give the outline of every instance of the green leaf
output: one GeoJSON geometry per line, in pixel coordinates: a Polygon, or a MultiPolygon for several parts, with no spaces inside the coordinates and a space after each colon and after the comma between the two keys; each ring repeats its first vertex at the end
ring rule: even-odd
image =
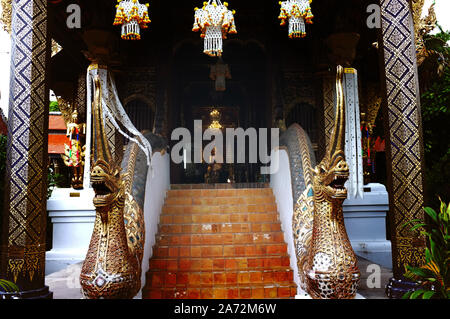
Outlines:
{"type": "Polygon", "coordinates": [[[425,290],[421,289],[415,291],[411,294],[410,299],[416,299],[422,294],[426,292],[425,290]]]}
{"type": "Polygon", "coordinates": [[[428,291],[424,293],[422,297],[422,299],[431,299],[432,296],[436,294],[435,293],[434,291],[428,291]]]}
{"type": "Polygon", "coordinates": [[[409,291],[403,295],[402,298],[403,299],[409,299],[412,293],[412,291],[409,291]]]}
{"type": "Polygon", "coordinates": [[[408,271],[409,272],[405,273],[405,277],[411,278],[415,276],[422,277],[420,278],[424,278],[428,277],[428,275],[427,270],[425,270],[421,268],[413,268],[408,266],[408,271]]]}
{"type": "Polygon", "coordinates": [[[438,222],[437,218],[437,214],[433,209],[429,207],[425,207],[424,209],[428,216],[430,216],[434,222],[438,222]]]}
{"type": "Polygon", "coordinates": [[[431,253],[427,247],[425,250],[425,252],[426,262],[428,263],[432,260],[432,256],[431,253]]]}
{"type": "Polygon", "coordinates": [[[421,228],[427,225],[423,223],[421,224],[416,224],[413,228],[412,226],[411,231],[414,231],[418,229],[419,228],[421,228]]]}
{"type": "Polygon", "coordinates": [[[19,287],[15,284],[11,282],[6,280],[0,279],[0,285],[5,291],[6,292],[17,292],[19,291],[19,287]]]}
{"type": "Polygon", "coordinates": [[[433,221],[435,222],[439,221],[437,219],[437,214],[434,210],[433,208],[429,207],[425,207],[424,209],[428,216],[430,216],[433,221]]]}

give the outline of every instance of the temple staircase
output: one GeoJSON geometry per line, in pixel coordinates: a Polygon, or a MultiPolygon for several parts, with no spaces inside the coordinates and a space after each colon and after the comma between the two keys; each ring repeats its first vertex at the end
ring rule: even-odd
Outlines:
{"type": "Polygon", "coordinates": [[[232,188],[226,184],[202,185],[172,185],[165,202],[160,220],[159,228],[143,292],[143,298],[158,299],[237,299],[292,298],[296,295],[297,287],[293,280],[293,272],[290,267],[290,261],[272,189],[266,184],[244,184],[242,188],[232,188]]]}

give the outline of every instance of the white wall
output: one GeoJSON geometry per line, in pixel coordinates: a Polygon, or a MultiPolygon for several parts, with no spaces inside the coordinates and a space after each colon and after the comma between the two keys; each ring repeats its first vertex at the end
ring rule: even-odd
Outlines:
{"type": "Polygon", "coordinates": [[[9,34],[5,31],[4,31],[2,26],[0,24],[0,68],[1,72],[0,81],[0,107],[5,115],[8,116],[9,93],[10,67],[10,57],[11,43],[9,34]]]}
{"type": "MultiPolygon", "coordinates": [[[[144,204],[145,226],[145,239],[144,254],[142,263],[141,288],[144,287],[146,280],[146,276],[149,266],[149,260],[152,256],[153,252],[153,247],[156,241],[155,237],[158,231],[158,227],[160,216],[165,200],[167,192],[170,187],[170,157],[167,152],[163,157],[159,152],[152,155],[152,164],[153,170],[148,173],[146,188],[146,196],[144,204]]],[[[141,290],[136,298],[141,298],[142,295],[141,290]]]]}
{"type": "Polygon", "coordinates": [[[298,294],[301,293],[300,283],[298,271],[297,260],[294,244],[294,240],[292,228],[293,208],[293,201],[290,166],[288,154],[284,148],[273,152],[278,152],[278,154],[272,154],[272,162],[278,158],[279,161],[278,166],[279,168],[276,174],[271,175],[271,180],[270,184],[276,199],[277,205],[285,241],[288,247],[288,253],[290,257],[290,266],[293,271],[294,276],[294,280],[298,288],[298,294]]]}

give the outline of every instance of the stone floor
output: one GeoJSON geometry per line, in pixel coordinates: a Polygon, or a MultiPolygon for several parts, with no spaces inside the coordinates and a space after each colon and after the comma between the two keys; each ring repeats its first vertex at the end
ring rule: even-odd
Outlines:
{"type": "MultiPolygon", "coordinates": [[[[392,275],[392,270],[375,265],[371,262],[363,258],[359,257],[358,260],[358,264],[361,274],[361,280],[358,292],[360,295],[367,299],[387,299],[385,292],[385,287],[392,275]],[[375,286],[375,288],[369,288],[368,285],[375,286]],[[376,282],[378,278],[380,282],[376,282]]],[[[81,263],[72,265],[61,271],[46,276],[46,284],[54,294],[54,299],[82,299],[82,295],[80,290],[79,277],[81,270],[81,263]]]]}

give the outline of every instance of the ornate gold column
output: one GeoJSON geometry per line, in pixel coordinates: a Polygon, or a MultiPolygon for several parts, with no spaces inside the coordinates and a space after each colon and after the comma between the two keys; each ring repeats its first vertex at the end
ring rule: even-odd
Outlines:
{"type": "Polygon", "coordinates": [[[421,111],[414,31],[413,21],[409,1],[405,0],[381,0],[382,30],[382,53],[384,58],[385,82],[384,108],[387,132],[387,141],[386,146],[388,173],[388,186],[390,197],[390,217],[393,263],[394,277],[391,281],[388,288],[388,295],[394,298],[400,297],[407,290],[414,286],[406,283],[402,276],[405,272],[404,265],[418,266],[424,263],[424,252],[425,242],[418,232],[409,231],[410,227],[401,227],[407,222],[418,218],[423,219],[424,191],[423,166],[424,162],[421,111]]]}
{"type": "Polygon", "coordinates": [[[1,235],[0,272],[2,277],[15,282],[21,290],[20,294],[22,298],[51,298],[52,294],[44,284],[45,278],[46,224],[47,162],[49,95],[46,73],[50,51],[50,43],[47,33],[47,0],[13,0],[11,69],[7,156],[5,206],[2,216],[3,220],[1,235]]]}
{"type": "Polygon", "coordinates": [[[335,77],[334,73],[328,73],[322,76],[322,81],[323,103],[324,124],[325,136],[325,143],[324,148],[326,149],[329,145],[329,143],[333,127],[334,127],[335,90],[335,77]]]}

